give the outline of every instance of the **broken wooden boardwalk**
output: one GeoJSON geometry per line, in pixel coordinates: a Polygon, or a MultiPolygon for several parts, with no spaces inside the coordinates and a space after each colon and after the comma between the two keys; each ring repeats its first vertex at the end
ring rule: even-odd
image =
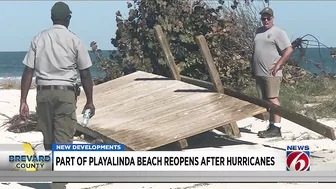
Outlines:
{"type": "MultiPolygon", "coordinates": [[[[227,95],[211,91],[207,89],[183,82],[144,72],[139,71],[132,74],[98,85],[94,87],[94,102],[96,109],[96,115],[89,121],[89,128],[84,128],[102,138],[109,139],[104,141],[114,141],[123,145],[130,150],[139,151],[145,151],[154,149],[220,127],[239,120],[266,112],[265,108],[250,103],[227,95]]],[[[77,108],[78,122],[82,119],[81,111],[85,104],[86,100],[85,94],[83,91],[78,100],[77,108]]]]}

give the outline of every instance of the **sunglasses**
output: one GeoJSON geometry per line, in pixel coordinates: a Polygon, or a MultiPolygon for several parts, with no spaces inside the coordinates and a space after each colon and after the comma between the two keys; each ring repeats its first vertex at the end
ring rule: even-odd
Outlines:
{"type": "Polygon", "coordinates": [[[73,17],[70,15],[65,18],[68,20],[69,20],[73,17]]]}
{"type": "Polygon", "coordinates": [[[271,17],[264,17],[260,19],[263,21],[267,21],[265,20],[269,21],[273,18],[271,17]]]}

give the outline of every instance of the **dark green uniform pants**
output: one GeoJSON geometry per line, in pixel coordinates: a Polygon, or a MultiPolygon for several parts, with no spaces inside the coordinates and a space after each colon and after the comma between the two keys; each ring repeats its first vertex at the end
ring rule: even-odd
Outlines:
{"type": "MultiPolygon", "coordinates": [[[[37,95],[37,128],[43,135],[43,141],[45,150],[51,150],[52,144],[73,144],[73,139],[76,129],[77,122],[76,117],[76,101],[75,92],[67,89],[62,90],[58,89],[45,89],[41,90],[38,90],[37,95]]],[[[66,184],[67,183],[52,183],[51,186],[52,189],[64,189],[66,184]]]]}

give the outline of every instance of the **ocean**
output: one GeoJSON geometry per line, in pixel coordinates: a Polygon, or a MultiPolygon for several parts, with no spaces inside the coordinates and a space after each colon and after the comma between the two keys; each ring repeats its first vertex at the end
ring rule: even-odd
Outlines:
{"type": "MultiPolygon", "coordinates": [[[[300,66],[305,69],[320,76],[323,70],[327,73],[332,73],[336,74],[336,59],[331,57],[329,49],[325,48],[308,48],[305,53],[305,56],[302,58],[300,58],[300,54],[298,50],[295,51],[291,57],[291,59],[298,61],[300,66]]],[[[18,80],[20,79],[24,68],[22,61],[26,53],[27,52],[0,52],[0,81],[11,79],[18,80]]],[[[94,63],[94,65],[91,71],[94,78],[95,77],[104,76],[104,73],[96,68],[96,63],[95,65],[96,60],[94,54],[91,52],[89,52],[91,59],[94,63]]],[[[109,51],[107,50],[102,52],[105,57],[109,56],[109,51]]]]}
{"type": "MultiPolygon", "coordinates": [[[[0,82],[2,82],[5,80],[20,80],[23,72],[24,66],[22,62],[27,52],[0,52],[0,82]]],[[[95,55],[91,52],[89,52],[92,61],[94,65],[91,70],[92,76],[95,77],[99,77],[104,76],[104,72],[101,71],[97,69],[96,60],[95,55]]],[[[104,54],[102,55],[108,57],[109,53],[109,51],[105,51],[101,53],[104,54]]]]}

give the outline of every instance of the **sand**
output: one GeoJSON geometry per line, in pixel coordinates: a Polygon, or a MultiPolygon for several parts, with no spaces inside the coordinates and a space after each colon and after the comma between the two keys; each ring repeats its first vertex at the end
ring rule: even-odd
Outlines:
{"type": "MultiPolygon", "coordinates": [[[[312,155],[317,157],[311,159],[311,165],[315,170],[336,171],[336,146],[335,142],[325,138],[288,120],[282,119],[282,125],[283,139],[259,139],[256,135],[257,131],[265,129],[268,123],[252,117],[238,121],[238,126],[246,131],[242,132],[242,136],[239,140],[243,141],[241,144],[229,145],[231,143],[220,133],[212,132],[203,137],[202,145],[187,150],[197,151],[206,149],[209,150],[216,150],[221,151],[229,149],[252,151],[265,148],[272,150],[284,150],[286,145],[297,144],[309,145],[311,149],[312,155]]],[[[307,189],[319,187],[330,188],[335,188],[335,184],[305,184],[287,183],[271,184],[267,183],[253,184],[225,183],[218,184],[214,183],[210,184],[198,183],[162,183],[158,184],[154,183],[113,183],[109,184],[105,183],[72,183],[67,185],[67,189],[87,189],[91,188],[98,189],[185,189],[224,189],[228,188],[243,189],[247,188],[251,189],[264,187],[269,188],[284,188],[288,189],[295,188],[302,188],[307,189]]],[[[12,116],[18,113],[19,110],[20,90],[0,90],[0,113],[12,116]]],[[[41,133],[33,132],[18,134],[9,132],[4,128],[0,128],[0,144],[7,144],[27,142],[36,144],[38,143],[42,144],[42,137],[41,133]]],[[[0,183],[0,189],[20,189],[37,188],[39,189],[48,188],[47,184],[0,183]]],[[[36,103],[36,90],[30,90],[27,100],[30,110],[34,110],[36,103]]],[[[336,128],[336,120],[318,120],[321,122],[332,127],[336,128]]],[[[0,125],[8,119],[0,115],[0,125]]]]}

